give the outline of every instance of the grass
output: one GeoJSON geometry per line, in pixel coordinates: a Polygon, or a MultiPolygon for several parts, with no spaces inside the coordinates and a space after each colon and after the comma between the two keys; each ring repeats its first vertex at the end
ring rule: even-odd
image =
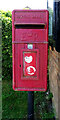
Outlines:
{"type": "MultiPolygon", "coordinates": [[[[2,106],[3,110],[2,117],[4,119],[11,119],[16,118],[14,119],[20,118],[20,120],[24,118],[27,120],[27,106],[28,108],[27,104],[28,100],[27,102],[27,94],[28,96],[27,92],[21,91],[14,91],[12,88],[12,81],[8,80],[3,80],[2,85],[2,104],[3,102],[2,106]]],[[[50,118],[52,119],[54,116],[53,110],[51,106],[50,100],[51,96],[51,93],[50,93],[47,95],[48,90],[47,92],[36,92],[35,90],[34,96],[35,94],[34,99],[34,107],[35,117],[40,119],[41,117],[41,120],[50,118]]]]}
{"type": "Polygon", "coordinates": [[[6,80],[4,81],[3,82],[3,87],[2,85],[3,89],[2,94],[3,92],[2,96],[2,100],[3,104],[2,105],[3,109],[3,113],[2,114],[3,118],[10,118],[8,119],[13,118],[26,118],[27,116],[27,92],[21,92],[15,91],[12,89],[12,85],[11,81],[6,80]]]}
{"type": "Polygon", "coordinates": [[[48,94],[50,95],[47,95],[48,91],[46,92],[37,92],[35,95],[35,111],[37,118],[41,118],[41,120],[46,119],[50,119],[54,118],[54,116],[53,109],[51,104],[50,97],[51,93],[48,94]]]}

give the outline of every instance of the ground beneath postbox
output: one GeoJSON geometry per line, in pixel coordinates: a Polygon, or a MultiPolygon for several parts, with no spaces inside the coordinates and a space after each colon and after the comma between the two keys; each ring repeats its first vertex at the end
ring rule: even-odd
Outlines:
{"type": "MultiPolygon", "coordinates": [[[[27,98],[28,92],[24,92],[23,90],[23,92],[13,91],[12,86],[12,81],[10,80],[3,80],[2,85],[2,107],[3,111],[2,116],[3,119],[15,119],[13,120],[21,118],[19,119],[22,120],[24,118],[27,120],[27,102],[28,104],[27,98]]],[[[48,120],[53,119],[54,119],[54,115],[53,110],[51,103],[51,99],[52,95],[49,91],[49,90],[46,92],[34,92],[34,108],[35,120],[40,119],[38,120],[42,119],[40,120],[46,119],[50,119],[48,120]]]]}

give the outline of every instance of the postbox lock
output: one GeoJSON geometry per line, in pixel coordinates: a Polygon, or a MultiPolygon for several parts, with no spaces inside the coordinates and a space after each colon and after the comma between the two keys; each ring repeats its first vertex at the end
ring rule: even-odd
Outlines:
{"type": "Polygon", "coordinates": [[[33,49],[33,44],[28,44],[27,48],[28,46],[28,49],[33,49]]]}
{"type": "Polygon", "coordinates": [[[21,65],[20,66],[21,68],[21,65]]]}

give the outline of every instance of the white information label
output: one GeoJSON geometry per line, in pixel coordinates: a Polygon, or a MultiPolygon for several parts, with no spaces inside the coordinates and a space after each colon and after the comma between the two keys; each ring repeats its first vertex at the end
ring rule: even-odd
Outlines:
{"type": "Polygon", "coordinates": [[[25,59],[26,62],[28,63],[32,62],[32,58],[33,60],[32,56],[28,56],[30,57],[26,56],[25,59]]]}
{"type": "Polygon", "coordinates": [[[27,66],[28,74],[33,75],[34,74],[36,70],[35,67],[31,66],[29,66],[28,68],[27,66]],[[33,69],[33,72],[31,72],[31,69],[33,69]]]}

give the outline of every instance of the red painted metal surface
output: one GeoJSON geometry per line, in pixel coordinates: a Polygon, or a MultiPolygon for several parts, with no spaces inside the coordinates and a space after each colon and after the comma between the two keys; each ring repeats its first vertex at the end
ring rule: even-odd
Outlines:
{"type": "Polygon", "coordinates": [[[14,90],[23,91],[45,91],[47,88],[47,65],[48,49],[48,11],[46,10],[14,10],[12,13],[12,47],[13,63],[13,88],[14,90]]]}

